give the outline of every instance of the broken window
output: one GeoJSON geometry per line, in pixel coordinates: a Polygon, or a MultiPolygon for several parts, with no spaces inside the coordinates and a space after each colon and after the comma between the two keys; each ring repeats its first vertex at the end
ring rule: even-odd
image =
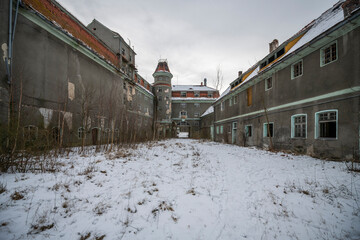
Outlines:
{"type": "Polygon", "coordinates": [[[267,61],[265,61],[260,64],[260,69],[264,68],[267,64],[267,61]]]}
{"type": "Polygon", "coordinates": [[[81,139],[86,137],[86,133],[84,128],[83,127],[79,127],[81,128],[78,128],[78,138],[81,139]]]}
{"type": "Polygon", "coordinates": [[[291,66],[291,78],[293,79],[297,77],[302,76],[303,72],[303,62],[301,59],[300,61],[296,63],[291,66]]]}
{"type": "Polygon", "coordinates": [[[306,114],[302,114],[300,115],[295,115],[291,117],[291,137],[296,138],[306,138],[307,119],[307,118],[306,114]]]}
{"type": "Polygon", "coordinates": [[[38,129],[37,127],[32,125],[28,125],[23,128],[23,132],[24,140],[30,142],[35,141],[37,139],[38,133],[38,129]]]}
{"type": "Polygon", "coordinates": [[[323,66],[336,60],[337,58],[337,43],[335,42],[321,49],[321,66],[323,66]]]}
{"type": "Polygon", "coordinates": [[[272,88],[272,77],[271,77],[265,80],[265,90],[268,90],[272,88]]]}
{"type": "Polygon", "coordinates": [[[274,124],[272,123],[264,123],[263,136],[266,137],[273,137],[274,129],[274,124]]]}
{"type": "Polygon", "coordinates": [[[250,125],[246,125],[245,128],[245,136],[247,137],[251,137],[252,135],[252,126],[250,125]]]}
{"type": "Polygon", "coordinates": [[[317,113],[316,114],[316,138],[337,138],[337,110],[333,110],[331,111],[325,111],[317,113]]]}
{"type": "Polygon", "coordinates": [[[269,64],[273,62],[275,59],[275,55],[272,55],[268,60],[268,62],[269,64]]]}
{"type": "Polygon", "coordinates": [[[285,49],[283,48],[279,50],[276,54],[276,56],[277,58],[281,56],[285,53],[285,49]]]}
{"type": "Polygon", "coordinates": [[[180,114],[181,119],[182,118],[186,118],[187,116],[187,112],[185,111],[181,111],[180,114]]]}

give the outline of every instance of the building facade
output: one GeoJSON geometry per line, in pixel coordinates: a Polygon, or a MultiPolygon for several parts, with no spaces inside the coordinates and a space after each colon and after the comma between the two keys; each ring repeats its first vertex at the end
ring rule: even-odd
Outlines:
{"type": "Polygon", "coordinates": [[[270,45],[270,53],[246,72],[240,73],[225,92],[214,104],[214,133],[216,141],[221,141],[240,145],[291,151],[318,157],[341,159],[359,158],[360,142],[360,120],[359,116],[360,98],[360,20],[359,1],[340,1],[331,8],[292,37],[280,45],[274,40],[270,45]]]}

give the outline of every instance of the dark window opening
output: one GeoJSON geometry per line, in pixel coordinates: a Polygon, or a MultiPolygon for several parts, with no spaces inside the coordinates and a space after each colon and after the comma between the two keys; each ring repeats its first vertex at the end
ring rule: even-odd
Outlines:
{"type": "Polygon", "coordinates": [[[306,116],[299,116],[294,118],[294,128],[295,126],[294,133],[294,137],[305,138],[306,136],[306,116]]]}
{"type": "Polygon", "coordinates": [[[246,138],[247,137],[251,137],[252,135],[252,126],[246,126],[245,131],[246,138]]]}
{"type": "Polygon", "coordinates": [[[275,60],[275,55],[274,55],[272,56],[268,59],[268,62],[271,63],[275,60]]]}
{"type": "Polygon", "coordinates": [[[264,68],[267,64],[267,61],[264,61],[264,62],[260,64],[260,69],[264,68]]]}
{"type": "Polygon", "coordinates": [[[266,137],[273,137],[273,123],[268,123],[270,124],[265,124],[265,127],[266,137]]]}
{"type": "Polygon", "coordinates": [[[277,58],[284,54],[285,53],[285,49],[283,48],[279,50],[276,54],[277,58]]]}
{"type": "Polygon", "coordinates": [[[337,132],[337,125],[336,123],[337,119],[336,112],[325,112],[327,113],[323,113],[319,114],[319,122],[320,132],[319,137],[322,138],[336,138],[337,132]]]}

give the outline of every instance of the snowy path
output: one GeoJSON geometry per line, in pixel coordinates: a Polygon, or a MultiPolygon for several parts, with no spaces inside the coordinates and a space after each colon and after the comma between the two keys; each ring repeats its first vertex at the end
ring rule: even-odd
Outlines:
{"type": "Polygon", "coordinates": [[[81,156],[74,154],[67,158],[61,159],[61,171],[57,173],[37,174],[0,174],[0,183],[6,186],[6,192],[0,194],[0,239],[102,239],[173,239],[360,239],[360,173],[348,173],[344,163],[320,161],[306,156],[296,156],[222,144],[185,139],[174,139],[166,141],[139,145],[134,149],[124,149],[120,152],[108,154],[98,153],[81,156]],[[19,193],[23,198],[14,201],[14,192],[19,193]]]}

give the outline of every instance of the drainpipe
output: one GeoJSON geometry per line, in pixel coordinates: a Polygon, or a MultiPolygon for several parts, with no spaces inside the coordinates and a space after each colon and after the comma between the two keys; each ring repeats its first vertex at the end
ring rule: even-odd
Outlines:
{"type": "Polygon", "coordinates": [[[15,16],[14,24],[12,27],[12,0],[9,0],[9,31],[8,50],[8,58],[5,63],[8,77],[8,82],[9,86],[11,84],[12,76],[12,60],[13,44],[15,33],[16,25],[18,14],[19,5],[21,1],[22,0],[17,0],[15,16]]]}

